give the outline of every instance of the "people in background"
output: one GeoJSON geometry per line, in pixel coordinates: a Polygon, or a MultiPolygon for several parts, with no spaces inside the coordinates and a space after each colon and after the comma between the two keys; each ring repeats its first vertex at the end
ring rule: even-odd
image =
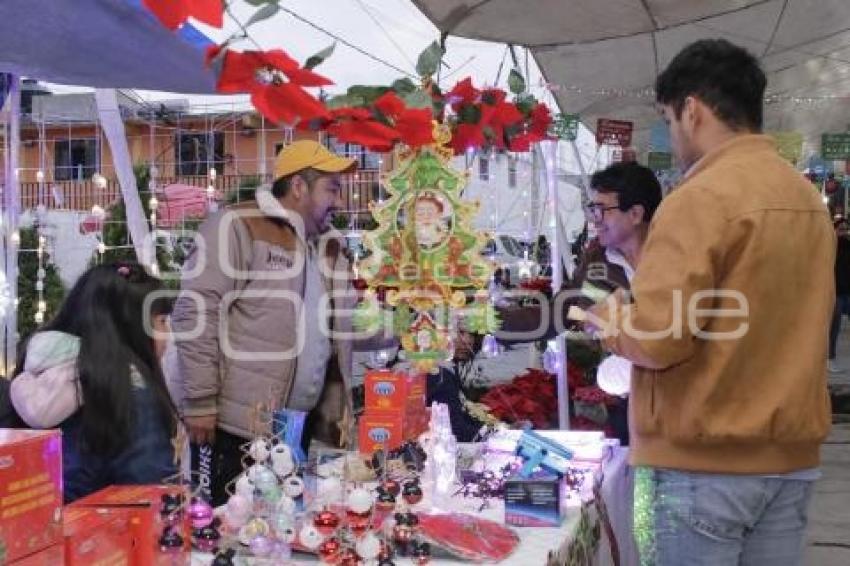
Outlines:
{"type": "Polygon", "coordinates": [[[842,319],[844,315],[850,315],[850,235],[846,218],[840,217],[834,221],[837,240],[835,271],[836,300],[830,327],[829,340],[829,351],[828,368],[830,373],[841,373],[847,369],[839,365],[836,359],[838,337],[840,333],[842,319]]]}
{"type": "Polygon", "coordinates": [[[69,502],[113,484],[144,484],[159,483],[176,473],[174,438],[178,429],[176,410],[169,396],[160,366],[160,360],[168,330],[169,300],[156,294],[163,289],[162,283],[134,262],[95,266],[83,274],[71,290],[55,318],[31,337],[25,346],[11,386],[12,403],[23,421],[32,428],[60,428],[63,433],[63,472],[65,501],[69,502]]]}

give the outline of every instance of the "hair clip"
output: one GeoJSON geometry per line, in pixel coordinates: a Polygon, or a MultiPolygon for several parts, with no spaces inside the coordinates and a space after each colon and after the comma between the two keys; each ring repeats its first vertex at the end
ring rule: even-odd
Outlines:
{"type": "Polygon", "coordinates": [[[117,267],[117,273],[123,277],[126,278],[130,275],[131,271],[130,272],[130,267],[125,265],[124,265],[117,267]]]}

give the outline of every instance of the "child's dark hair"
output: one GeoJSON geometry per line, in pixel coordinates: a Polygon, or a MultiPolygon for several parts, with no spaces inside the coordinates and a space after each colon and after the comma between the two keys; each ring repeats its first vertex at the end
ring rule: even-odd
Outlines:
{"type": "Polygon", "coordinates": [[[134,413],[130,370],[131,364],[141,375],[146,387],[150,388],[158,402],[160,415],[166,430],[173,435],[177,425],[176,410],[168,392],[150,331],[152,317],[171,312],[171,301],[168,297],[154,295],[165,288],[160,280],[150,275],[138,264],[128,262],[95,266],[82,275],[70,291],[56,316],[42,329],[64,332],[80,338],[80,353],[76,364],[83,400],[81,409],[83,446],[89,451],[100,454],[114,454],[129,445],[134,413]]]}

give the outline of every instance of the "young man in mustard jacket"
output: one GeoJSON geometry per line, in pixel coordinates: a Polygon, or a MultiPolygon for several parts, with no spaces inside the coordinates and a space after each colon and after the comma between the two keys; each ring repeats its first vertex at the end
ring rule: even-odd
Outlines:
{"type": "Polygon", "coordinates": [[[637,466],[635,496],[635,533],[643,563],[665,565],[801,564],[808,505],[818,472],[820,446],[829,431],[831,418],[826,380],[827,332],[834,302],[833,266],[836,240],[828,212],[815,188],[778,154],[770,137],[761,135],[766,78],[754,56],[725,40],[702,40],[687,47],[675,57],[656,82],[657,99],[670,132],[674,152],[686,172],[682,184],[662,202],[653,219],[629,295],[620,294],[591,310],[591,323],[611,350],[634,361],[630,410],[632,463],[637,466]]]}

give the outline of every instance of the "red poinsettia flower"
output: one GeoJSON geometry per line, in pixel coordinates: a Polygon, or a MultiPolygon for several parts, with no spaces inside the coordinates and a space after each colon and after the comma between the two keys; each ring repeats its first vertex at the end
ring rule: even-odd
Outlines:
{"type": "Polygon", "coordinates": [[[396,95],[395,91],[388,91],[374,101],[374,106],[380,113],[389,118],[394,118],[401,114],[406,108],[404,101],[396,95]]]}
{"type": "Polygon", "coordinates": [[[473,86],[471,77],[468,77],[457,83],[445,96],[446,102],[450,104],[456,113],[463,104],[475,104],[482,92],[473,86]]]}
{"type": "Polygon", "coordinates": [[[471,148],[477,148],[483,146],[485,142],[483,131],[483,126],[480,124],[473,124],[459,123],[453,133],[451,143],[456,155],[460,155],[471,148]]]}
{"type": "Polygon", "coordinates": [[[539,102],[532,110],[530,115],[531,123],[529,130],[532,133],[545,138],[548,134],[548,130],[552,122],[551,114],[547,105],[539,102]]]}
{"type": "Polygon", "coordinates": [[[143,0],[143,3],[166,28],[173,30],[178,29],[190,16],[200,21],[216,28],[221,28],[223,23],[223,9],[222,0],[143,0]]]}
{"type": "Polygon", "coordinates": [[[433,133],[433,126],[432,111],[426,107],[422,109],[406,109],[395,121],[395,126],[400,136],[401,141],[411,147],[417,147],[430,144],[434,142],[433,133]]]}
{"type": "Polygon", "coordinates": [[[339,142],[355,143],[377,152],[386,152],[391,150],[398,137],[397,131],[374,120],[352,120],[331,124],[328,128],[328,133],[337,138],[339,142]]]}
{"type": "MultiPolygon", "coordinates": [[[[293,124],[297,122],[326,117],[328,113],[324,105],[301,87],[308,86],[320,86],[332,84],[329,80],[307,69],[301,68],[299,64],[282,50],[237,52],[228,49],[223,55],[223,62],[217,85],[217,91],[225,93],[250,93],[252,103],[258,111],[271,121],[293,124]]],[[[207,53],[208,64],[212,59],[222,56],[220,48],[210,48],[207,53]]]]}

